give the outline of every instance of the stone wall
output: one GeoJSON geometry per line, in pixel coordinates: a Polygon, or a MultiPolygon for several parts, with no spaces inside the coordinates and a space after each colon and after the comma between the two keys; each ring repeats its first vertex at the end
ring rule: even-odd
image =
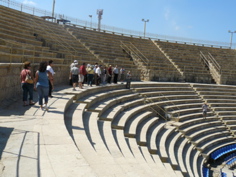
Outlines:
{"type": "MultiPolygon", "coordinates": [[[[14,101],[19,100],[17,99],[22,99],[22,92],[20,80],[20,73],[23,68],[23,64],[0,64],[0,108],[6,107],[14,101]]],[[[56,73],[54,76],[54,84],[57,85],[62,84],[64,85],[69,84],[68,77],[69,79],[69,66],[67,65],[55,65],[57,64],[53,65],[53,68],[56,73]]],[[[39,64],[31,64],[33,73],[35,74],[39,66],[39,64]]],[[[35,93],[34,96],[38,96],[35,93]]]]}

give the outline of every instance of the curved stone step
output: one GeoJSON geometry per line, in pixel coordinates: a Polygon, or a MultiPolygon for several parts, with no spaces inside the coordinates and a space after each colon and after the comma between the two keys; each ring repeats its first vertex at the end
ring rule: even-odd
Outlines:
{"type": "Polygon", "coordinates": [[[130,119],[130,121],[127,121],[125,125],[124,132],[124,134],[126,137],[135,138],[138,130],[137,129],[140,123],[149,118],[152,116],[153,116],[153,112],[147,111],[144,112],[130,119]]]}
{"type": "Polygon", "coordinates": [[[141,129],[138,134],[136,138],[137,142],[140,146],[146,146],[147,144],[147,135],[148,131],[152,125],[153,126],[159,119],[156,117],[152,117],[143,123],[146,123],[141,127],[139,128],[141,129]]]}

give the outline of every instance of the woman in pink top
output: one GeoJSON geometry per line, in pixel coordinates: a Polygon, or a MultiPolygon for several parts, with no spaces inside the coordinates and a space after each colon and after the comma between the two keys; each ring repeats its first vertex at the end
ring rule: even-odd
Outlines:
{"type": "Polygon", "coordinates": [[[25,62],[24,65],[24,69],[21,71],[20,75],[21,81],[21,85],[23,92],[23,106],[32,105],[36,104],[35,103],[34,101],[33,103],[33,96],[34,84],[30,84],[25,82],[25,81],[27,74],[30,75],[33,80],[34,80],[33,75],[30,69],[31,67],[30,62],[25,62]],[[28,102],[28,94],[29,96],[29,104],[28,104],[27,100],[28,102]]]}

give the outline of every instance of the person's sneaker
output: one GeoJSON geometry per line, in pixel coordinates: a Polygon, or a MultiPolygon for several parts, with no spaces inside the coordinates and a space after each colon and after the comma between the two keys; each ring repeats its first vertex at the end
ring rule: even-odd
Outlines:
{"type": "Polygon", "coordinates": [[[74,89],[73,87],[72,91],[76,91],[75,87],[74,89]]]}
{"type": "Polygon", "coordinates": [[[46,104],[44,108],[47,112],[48,110],[48,108],[46,104]]]}
{"type": "Polygon", "coordinates": [[[44,111],[44,108],[43,107],[39,108],[43,111],[44,111]]]}

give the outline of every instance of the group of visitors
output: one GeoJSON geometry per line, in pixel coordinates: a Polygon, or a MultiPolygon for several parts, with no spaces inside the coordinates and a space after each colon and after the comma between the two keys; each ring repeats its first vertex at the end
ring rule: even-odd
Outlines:
{"type": "MultiPolygon", "coordinates": [[[[47,105],[49,97],[53,98],[52,93],[53,88],[54,90],[53,77],[55,73],[52,67],[54,61],[50,60],[49,62],[44,61],[40,63],[37,71],[33,74],[31,67],[31,62],[24,62],[24,69],[20,72],[21,85],[23,92],[23,106],[34,105],[33,96],[34,90],[37,90],[39,103],[41,110],[45,110],[48,111],[48,105],[47,105]],[[44,98],[44,103],[42,102],[44,98]]],[[[97,87],[101,84],[107,84],[105,83],[111,84],[113,77],[113,84],[117,84],[119,76],[120,74],[120,80],[122,84],[125,80],[125,69],[121,68],[119,69],[116,65],[113,69],[110,64],[108,68],[97,63],[93,65],[89,64],[86,66],[84,62],[80,67],[76,59],[70,66],[70,74],[69,79],[71,79],[73,84],[73,91],[75,91],[77,86],[81,89],[83,89],[83,84],[87,83],[91,88],[94,83],[97,87]]],[[[126,75],[126,88],[130,88],[131,77],[131,73],[129,70],[126,75]]]]}
{"type": "MultiPolygon", "coordinates": [[[[33,91],[37,89],[39,103],[41,110],[45,110],[48,111],[48,97],[52,97],[52,91],[54,88],[53,80],[53,76],[55,73],[52,67],[53,61],[51,60],[48,62],[44,61],[40,63],[39,67],[34,76],[31,70],[31,62],[24,62],[24,69],[20,72],[21,85],[23,92],[23,106],[34,105],[35,103],[33,100],[33,91]],[[43,98],[44,100],[44,107],[43,104],[43,98]],[[29,95],[29,100],[28,98],[29,95]]],[[[118,69],[117,64],[113,70],[111,65],[107,68],[97,64],[96,62],[94,66],[89,64],[87,66],[84,62],[79,68],[77,60],[75,60],[70,67],[70,74],[69,78],[72,80],[73,86],[73,91],[76,90],[77,83],[79,86],[79,88],[83,89],[83,85],[86,79],[87,84],[92,87],[92,84],[95,83],[98,87],[101,83],[104,84],[106,83],[111,84],[112,77],[114,74],[113,80],[113,84],[117,84],[118,77],[120,73],[120,80],[123,85],[125,78],[125,69],[123,68],[118,69]]],[[[130,89],[131,74],[129,70],[126,75],[126,88],[130,89]]],[[[206,119],[208,108],[206,101],[202,106],[203,112],[203,117],[206,119]]]]}
{"type": "Polygon", "coordinates": [[[48,62],[44,61],[40,63],[39,67],[35,74],[35,78],[34,76],[31,69],[31,63],[29,62],[25,62],[24,65],[24,69],[20,72],[21,85],[23,92],[23,106],[34,105],[35,103],[33,100],[33,91],[37,89],[38,95],[39,103],[41,110],[45,110],[48,111],[48,107],[47,102],[48,104],[48,98],[51,97],[52,99],[52,91],[54,88],[53,80],[53,76],[55,73],[52,67],[53,61],[51,60],[48,62]],[[29,103],[28,100],[28,94],[29,96],[29,103]],[[43,98],[44,100],[44,107],[43,104],[43,98]]]}
{"type": "MultiPolygon", "coordinates": [[[[103,66],[96,63],[94,65],[88,64],[83,63],[80,67],[77,60],[73,60],[75,61],[70,65],[70,72],[69,79],[70,79],[73,86],[73,91],[77,90],[76,89],[77,83],[79,84],[79,88],[83,90],[83,84],[87,83],[88,87],[89,85],[91,88],[94,83],[97,87],[101,84],[111,84],[113,77],[113,83],[117,85],[119,74],[120,76],[120,80],[122,85],[125,80],[125,69],[123,68],[118,69],[117,64],[113,69],[111,64],[109,67],[103,66]]],[[[126,77],[127,84],[127,88],[130,88],[131,77],[131,73],[132,72],[128,71],[126,77]]]]}

